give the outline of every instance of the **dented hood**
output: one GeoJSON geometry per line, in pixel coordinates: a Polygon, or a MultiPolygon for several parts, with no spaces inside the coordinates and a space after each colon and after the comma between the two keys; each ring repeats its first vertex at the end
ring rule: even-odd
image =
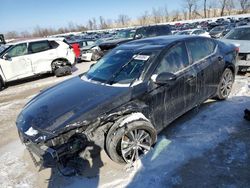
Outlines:
{"type": "Polygon", "coordinates": [[[103,113],[113,109],[130,100],[131,94],[131,87],[116,87],[83,81],[80,77],[75,77],[42,92],[30,101],[24,108],[17,120],[17,126],[20,131],[24,133],[30,130],[30,128],[50,133],[55,134],[62,131],[66,126],[77,122],[86,121],[84,120],[90,121],[94,120],[103,113]]]}

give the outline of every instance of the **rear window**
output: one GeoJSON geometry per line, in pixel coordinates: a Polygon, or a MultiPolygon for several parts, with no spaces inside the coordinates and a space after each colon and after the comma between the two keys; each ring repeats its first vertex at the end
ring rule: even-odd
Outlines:
{"type": "Polygon", "coordinates": [[[29,45],[29,52],[32,53],[36,53],[45,51],[50,49],[50,45],[48,41],[41,41],[37,42],[31,42],[29,45]]]}
{"type": "Polygon", "coordinates": [[[250,28],[237,28],[233,30],[225,36],[226,39],[239,40],[250,40],[250,28]]]}

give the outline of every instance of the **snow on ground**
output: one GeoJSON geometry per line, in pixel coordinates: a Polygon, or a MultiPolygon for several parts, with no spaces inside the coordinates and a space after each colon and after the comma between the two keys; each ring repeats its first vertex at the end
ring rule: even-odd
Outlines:
{"type": "MultiPolygon", "coordinates": [[[[243,120],[243,110],[250,107],[250,78],[237,76],[233,91],[228,100],[219,102],[210,100],[193,110],[189,112],[174,122],[159,135],[157,144],[145,157],[135,163],[133,167],[117,165],[109,159],[103,151],[91,161],[85,162],[83,176],[65,177],[59,174],[57,170],[45,170],[40,172],[35,168],[25,148],[20,142],[16,132],[15,123],[16,116],[27,101],[42,89],[71,77],[60,78],[50,77],[10,87],[0,93],[0,165],[0,187],[19,187],[23,188],[34,187],[64,187],[68,188],[87,187],[102,187],[106,188],[115,187],[190,187],[235,187],[250,187],[249,173],[250,165],[250,154],[249,123],[243,120]]],[[[80,65],[79,71],[86,70],[85,66],[80,65]]]]}

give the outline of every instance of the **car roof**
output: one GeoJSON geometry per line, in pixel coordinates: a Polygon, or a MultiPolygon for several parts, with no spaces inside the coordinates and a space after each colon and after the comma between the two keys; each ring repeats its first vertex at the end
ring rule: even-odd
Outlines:
{"type": "Polygon", "coordinates": [[[181,41],[184,41],[185,39],[194,38],[205,38],[203,37],[198,36],[180,35],[172,35],[168,36],[161,36],[149,38],[142,39],[129,42],[126,43],[121,45],[115,49],[121,50],[124,49],[131,49],[136,51],[136,50],[140,51],[145,50],[160,50],[168,46],[173,43],[181,41]]]}
{"type": "Polygon", "coordinates": [[[235,28],[250,28],[250,25],[246,25],[237,27],[235,28]]]}
{"type": "Polygon", "coordinates": [[[52,40],[58,41],[62,41],[65,39],[62,37],[55,37],[57,38],[51,37],[47,37],[49,38],[43,38],[29,39],[22,40],[15,42],[11,42],[7,44],[10,45],[15,45],[23,43],[34,42],[42,41],[47,40],[51,41],[52,40]]]}

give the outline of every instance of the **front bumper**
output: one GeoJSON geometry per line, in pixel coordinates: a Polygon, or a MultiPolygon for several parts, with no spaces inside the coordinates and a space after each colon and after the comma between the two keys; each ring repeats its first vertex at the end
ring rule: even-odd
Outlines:
{"type": "Polygon", "coordinates": [[[36,166],[40,165],[44,167],[44,168],[55,167],[57,163],[59,160],[59,156],[57,151],[53,149],[46,146],[47,145],[42,145],[40,146],[31,142],[29,143],[25,143],[26,146],[31,155],[32,159],[36,166]]]}
{"type": "Polygon", "coordinates": [[[46,141],[46,143],[35,143],[32,141],[25,135],[18,131],[21,142],[25,145],[30,154],[35,166],[39,166],[45,168],[49,168],[54,167],[59,163],[65,160],[66,159],[76,155],[79,151],[83,151],[88,145],[89,143],[87,137],[83,134],[80,136],[73,139],[67,139],[58,143],[54,146],[51,141],[51,140],[46,141]]]}

